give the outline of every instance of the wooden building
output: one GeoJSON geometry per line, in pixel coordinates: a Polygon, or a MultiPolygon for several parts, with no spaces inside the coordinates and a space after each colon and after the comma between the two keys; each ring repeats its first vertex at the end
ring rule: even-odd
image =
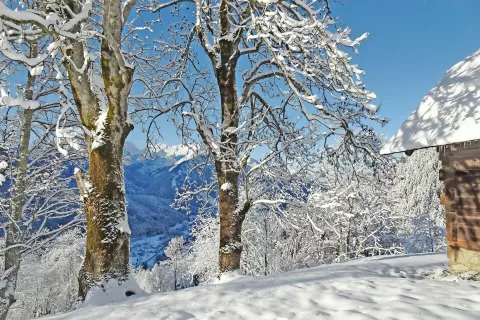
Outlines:
{"type": "Polygon", "coordinates": [[[432,147],[436,147],[442,164],[442,168],[439,173],[439,179],[444,182],[444,191],[440,199],[446,210],[446,233],[449,263],[451,271],[456,272],[475,271],[480,272],[480,49],[473,54],[449,69],[442,79],[424,98],[417,109],[410,115],[390,141],[384,145],[380,153],[387,154],[402,152],[410,153],[417,149],[432,147]]]}

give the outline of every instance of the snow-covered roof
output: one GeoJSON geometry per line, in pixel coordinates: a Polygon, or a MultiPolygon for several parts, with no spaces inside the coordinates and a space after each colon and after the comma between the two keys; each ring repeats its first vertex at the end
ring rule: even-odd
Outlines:
{"type": "Polygon", "coordinates": [[[383,147],[379,153],[388,154],[429,147],[465,142],[480,139],[480,49],[474,53],[448,70],[440,82],[426,95],[417,109],[409,116],[396,133],[383,147]]]}

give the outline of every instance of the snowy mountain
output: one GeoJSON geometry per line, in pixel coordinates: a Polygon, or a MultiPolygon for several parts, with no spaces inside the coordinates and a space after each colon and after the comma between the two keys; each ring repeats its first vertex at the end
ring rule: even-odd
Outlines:
{"type": "Polygon", "coordinates": [[[132,231],[131,252],[131,262],[135,265],[143,264],[150,267],[163,256],[163,248],[173,236],[188,235],[190,217],[183,212],[171,208],[176,192],[176,188],[181,186],[182,182],[186,175],[190,159],[192,154],[191,149],[185,146],[176,146],[156,145],[155,154],[146,156],[144,151],[137,148],[134,144],[127,142],[124,153],[124,167],[129,219],[129,224],[132,231]]]}
{"type": "Polygon", "coordinates": [[[412,319],[432,320],[441,319],[452,319],[476,320],[480,312],[480,284],[456,279],[442,278],[438,276],[447,264],[446,254],[434,254],[412,255],[368,258],[296,271],[264,277],[239,277],[228,283],[207,285],[173,292],[155,294],[145,297],[129,298],[121,303],[92,307],[87,306],[74,312],[47,318],[51,320],[66,320],[103,319],[101,320],[206,319],[355,319],[361,320],[412,319]]]}

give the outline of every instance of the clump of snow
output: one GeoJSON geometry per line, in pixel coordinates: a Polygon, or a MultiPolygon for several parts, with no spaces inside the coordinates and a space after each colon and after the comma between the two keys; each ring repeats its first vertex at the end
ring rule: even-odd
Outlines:
{"type": "Polygon", "coordinates": [[[478,272],[473,271],[469,271],[459,274],[450,273],[448,269],[438,269],[426,278],[444,281],[457,282],[461,282],[476,281],[480,280],[480,273],[478,272]]]}
{"type": "Polygon", "coordinates": [[[108,112],[108,106],[107,102],[108,100],[105,92],[105,88],[101,76],[97,74],[92,72],[91,75],[91,88],[95,95],[100,108],[100,113],[99,111],[98,117],[95,122],[95,129],[92,133],[93,137],[93,140],[91,148],[94,149],[98,148],[105,144],[105,129],[108,112]]]}
{"type": "Polygon", "coordinates": [[[33,110],[38,109],[40,105],[38,101],[34,100],[24,100],[20,98],[14,98],[9,95],[1,85],[0,88],[0,107],[3,106],[12,107],[17,106],[24,109],[31,109],[33,110]]]}
{"type": "Polygon", "coordinates": [[[480,102],[480,49],[473,54],[449,69],[440,82],[425,96],[417,109],[409,116],[389,142],[385,144],[381,150],[381,154],[387,154],[422,148],[465,142],[480,139],[480,102]]]}
{"type": "MultiPolygon", "coordinates": [[[[58,139],[64,139],[70,147],[77,151],[82,149],[82,146],[80,142],[81,134],[77,128],[64,128],[57,126],[56,131],[57,140],[58,139]]],[[[65,150],[66,151],[61,153],[65,156],[69,153],[65,150]]],[[[64,150],[63,147],[62,150],[64,150]]]]}
{"type": "Polygon", "coordinates": [[[377,112],[377,108],[376,106],[372,104],[364,103],[363,106],[364,108],[373,113],[376,113],[377,112]]]}
{"type": "Polygon", "coordinates": [[[223,183],[220,188],[223,191],[227,191],[232,189],[233,187],[233,185],[231,183],[227,182],[225,183],[223,183]]]}
{"type": "MultiPolygon", "coordinates": [[[[78,307],[80,313],[82,313],[84,308],[89,308],[97,306],[101,306],[113,303],[117,303],[126,301],[135,297],[142,297],[146,295],[144,291],[140,288],[132,275],[126,281],[119,281],[115,279],[110,279],[99,286],[92,287],[89,292],[88,292],[84,302],[78,307]]],[[[96,319],[102,319],[101,317],[96,319]]]]}
{"type": "Polygon", "coordinates": [[[213,284],[220,284],[229,283],[245,277],[240,270],[233,270],[235,271],[226,272],[222,274],[211,283],[213,284]]]}
{"type": "Polygon", "coordinates": [[[397,319],[420,319],[425,320],[452,319],[477,320],[480,313],[480,282],[452,282],[427,279],[425,275],[432,274],[435,270],[447,268],[446,253],[404,256],[389,256],[370,258],[306,269],[271,276],[254,278],[248,277],[239,278],[227,283],[201,286],[173,292],[156,294],[146,297],[132,299],[125,302],[93,308],[86,308],[62,315],[46,318],[53,320],[84,320],[91,319],[114,320],[139,319],[146,320],[169,319],[297,319],[367,319],[374,320],[397,319]]]}
{"type": "Polygon", "coordinates": [[[130,125],[134,125],[134,122],[130,115],[127,115],[126,123],[130,125]]]}
{"type": "Polygon", "coordinates": [[[32,68],[30,68],[30,72],[31,76],[38,76],[42,74],[43,70],[43,65],[38,65],[32,68]]]}
{"type": "MultiPolygon", "coordinates": [[[[127,220],[128,220],[126,216],[125,216],[117,221],[117,223],[116,228],[120,231],[124,233],[131,234],[131,231],[127,220]]],[[[124,214],[126,215],[126,213],[124,214]]]]}
{"type": "MultiPolygon", "coordinates": [[[[8,167],[8,163],[5,161],[0,161],[0,171],[3,171],[7,169],[8,167]]],[[[0,186],[1,186],[5,183],[6,179],[6,178],[1,172],[0,175],[0,186]]]]}

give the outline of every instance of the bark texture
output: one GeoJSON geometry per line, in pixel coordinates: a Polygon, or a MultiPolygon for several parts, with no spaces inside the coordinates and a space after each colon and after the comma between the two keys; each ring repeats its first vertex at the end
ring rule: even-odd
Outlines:
{"type": "Polygon", "coordinates": [[[221,273],[233,270],[239,269],[242,250],[241,235],[242,225],[248,210],[244,207],[240,208],[238,192],[239,174],[240,170],[237,159],[237,148],[238,136],[235,130],[229,130],[233,128],[238,128],[239,122],[239,108],[237,94],[235,70],[238,58],[237,53],[239,45],[227,36],[231,31],[231,23],[229,19],[228,5],[227,1],[222,1],[220,11],[220,23],[221,37],[219,41],[220,51],[220,62],[216,68],[216,76],[220,94],[222,114],[222,128],[220,154],[216,156],[215,164],[219,190],[218,194],[219,200],[220,230],[219,269],[221,273]],[[230,188],[222,188],[222,185],[228,185],[230,188]]]}
{"type": "MultiPolygon", "coordinates": [[[[104,0],[103,5],[103,38],[101,44],[101,77],[95,74],[95,70],[90,69],[89,74],[79,73],[77,69],[67,62],[66,65],[75,100],[83,125],[92,135],[85,134],[89,156],[89,176],[86,181],[78,184],[86,186],[82,192],[84,200],[87,223],[87,238],[86,255],[79,276],[79,296],[85,298],[90,288],[110,279],[126,280],[129,266],[130,234],[128,229],[122,159],[123,149],[126,137],[133,128],[128,122],[128,98],[133,80],[133,69],[125,64],[120,46],[124,20],[121,0],[104,0]]],[[[78,67],[85,63],[83,42],[71,41],[72,49],[65,52],[78,67]]]]}
{"type": "Polygon", "coordinates": [[[85,212],[87,223],[87,240],[86,253],[79,279],[79,295],[84,298],[91,286],[98,282],[112,278],[121,280],[125,279],[128,273],[130,244],[129,242],[130,234],[121,228],[126,222],[126,204],[123,180],[122,157],[123,142],[115,148],[114,144],[108,143],[98,148],[91,150],[89,154],[89,181],[91,188],[87,190],[84,196],[85,212]]]}
{"type": "MultiPolygon", "coordinates": [[[[29,149],[32,121],[34,110],[26,108],[23,112],[18,149],[17,165],[10,209],[10,217],[6,231],[6,249],[4,260],[4,268],[5,272],[2,276],[2,284],[0,287],[0,320],[5,320],[7,316],[9,308],[15,301],[14,295],[16,290],[17,278],[21,260],[22,247],[18,245],[22,243],[22,231],[19,227],[23,212],[23,206],[27,182],[29,149]]],[[[27,88],[25,92],[25,99],[30,101],[33,97],[33,88],[35,77],[28,74],[27,83],[27,88]]],[[[36,48],[32,46],[31,54],[36,55],[36,48]]]]}

